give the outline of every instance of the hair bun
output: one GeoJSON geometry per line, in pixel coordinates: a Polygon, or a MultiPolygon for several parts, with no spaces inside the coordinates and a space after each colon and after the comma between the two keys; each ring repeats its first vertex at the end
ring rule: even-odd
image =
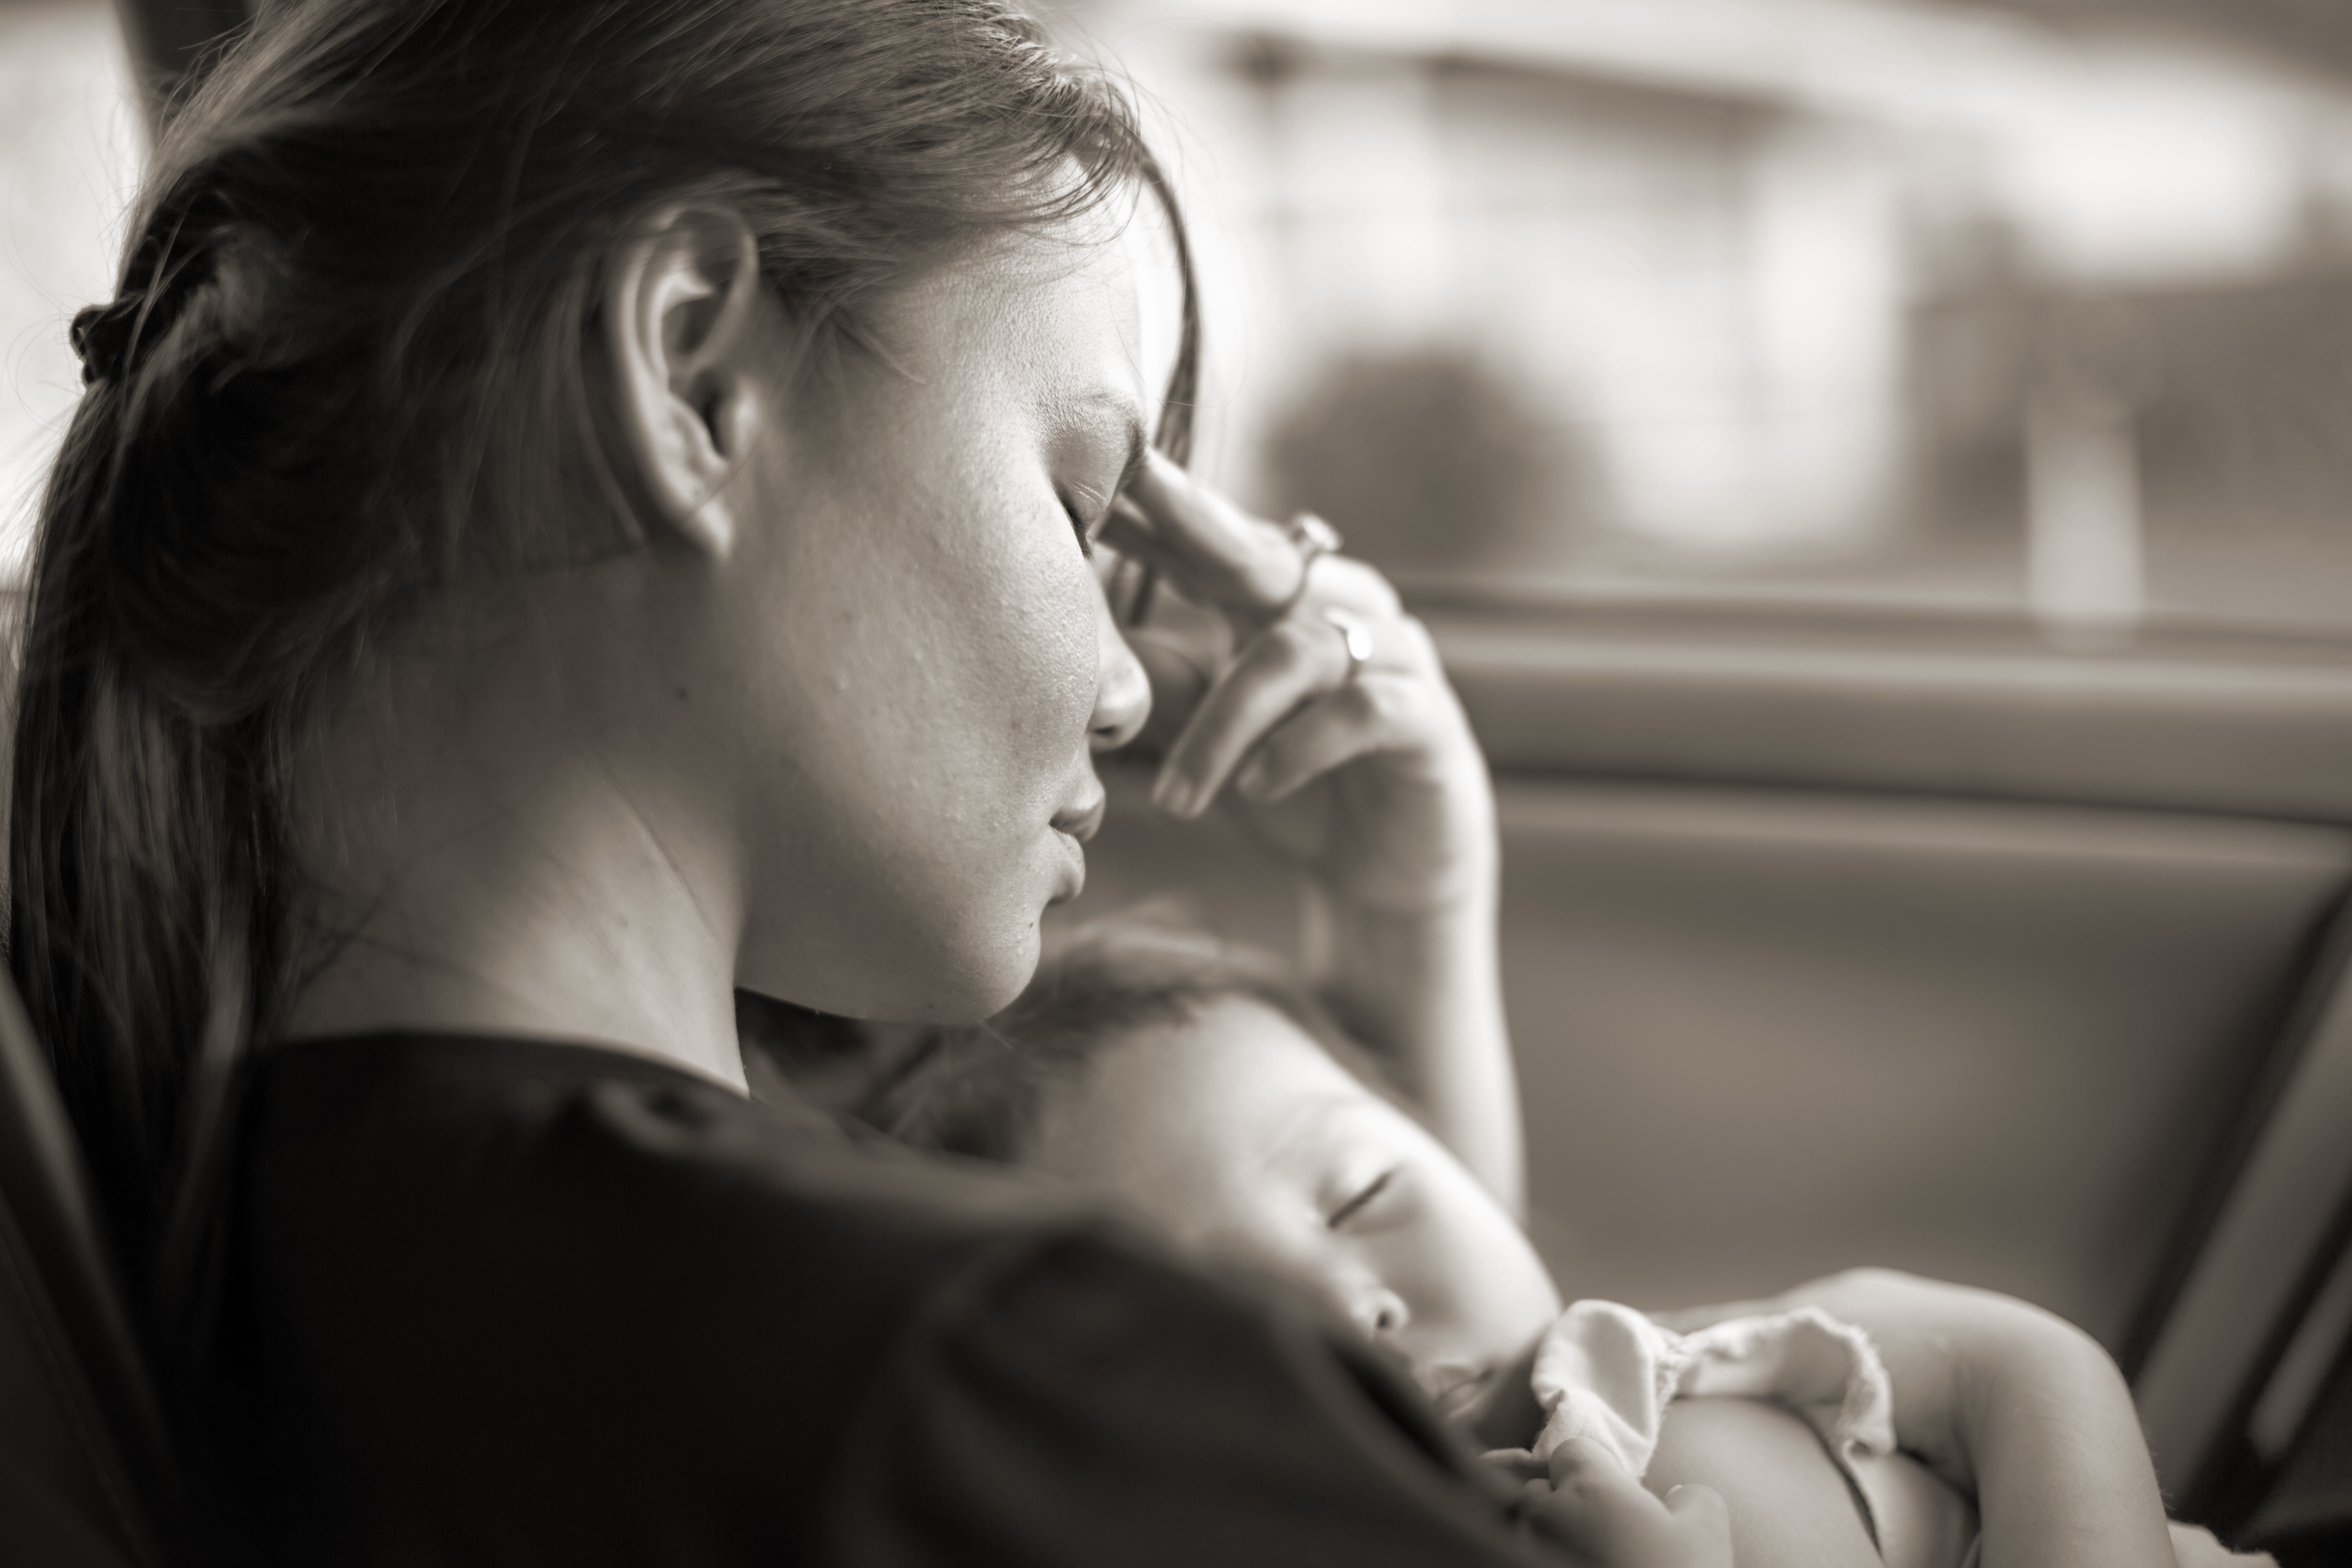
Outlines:
{"type": "Polygon", "coordinates": [[[83,384],[121,380],[134,336],[144,314],[144,298],[131,295],[103,306],[93,305],[77,312],[72,321],[68,338],[81,363],[83,384]]]}

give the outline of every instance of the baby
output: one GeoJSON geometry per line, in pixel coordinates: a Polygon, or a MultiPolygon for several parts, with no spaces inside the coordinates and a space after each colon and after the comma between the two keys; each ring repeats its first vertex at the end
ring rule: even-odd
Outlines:
{"type": "MultiPolygon", "coordinates": [[[[872,1099],[868,1118],[917,1145],[1023,1164],[1114,1196],[1192,1256],[1303,1286],[1402,1360],[1444,1418],[1508,1467],[1538,1477],[1549,1449],[1573,1437],[1598,1443],[1634,1474],[1723,1484],[1722,1459],[1744,1462],[1751,1417],[1735,1412],[1712,1433],[1695,1406],[1666,1407],[1678,1394],[1743,1394],[1778,1401],[1813,1426],[1818,1443],[1797,1428],[1799,1473],[1847,1515],[1843,1541],[1790,1540],[1791,1561],[1879,1560],[1908,1568],[1954,1568],[1973,1554],[1974,1512],[1957,1492],[1894,1450],[1886,1383],[1866,1338],[1817,1313],[1727,1322],[1685,1339],[1612,1303],[1583,1302],[1566,1313],[1549,1275],[1512,1215],[1389,1087],[1379,1065],[1309,998],[1267,966],[1176,933],[1129,930],[1092,932],[1047,966],[1019,1004],[988,1026],[931,1034],[872,1099]]],[[[1788,1431],[1760,1435],[1788,1456],[1788,1431]]]]}

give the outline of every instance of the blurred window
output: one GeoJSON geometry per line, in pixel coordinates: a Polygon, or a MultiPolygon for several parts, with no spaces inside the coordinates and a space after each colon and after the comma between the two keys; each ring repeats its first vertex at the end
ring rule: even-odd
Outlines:
{"type": "Polygon", "coordinates": [[[2221,625],[2333,633],[2352,624],[2352,70],[2333,75],[2252,37],[2128,27],[2134,5],[2090,7],[2107,23],[2065,30],[2006,9],[1885,0],[1101,0],[1078,17],[1166,113],[1202,233],[1211,324],[1210,467],[1263,508],[1327,510],[1359,549],[1428,595],[1543,602],[1657,598],[2026,615],[2058,642],[2111,647],[2147,626],[2221,625]]]}

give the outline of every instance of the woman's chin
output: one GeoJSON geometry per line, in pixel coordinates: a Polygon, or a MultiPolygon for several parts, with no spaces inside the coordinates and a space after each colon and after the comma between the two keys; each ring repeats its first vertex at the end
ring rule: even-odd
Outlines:
{"type": "Polygon", "coordinates": [[[1044,878],[999,905],[996,919],[947,926],[908,920],[866,923],[858,942],[788,942],[761,963],[754,953],[737,971],[738,986],[824,1013],[880,1023],[963,1024],[982,1021],[1009,1006],[1025,988],[1038,965],[1041,950],[1040,919],[1048,900],[1044,878]]]}
{"type": "Polygon", "coordinates": [[[920,1000],[919,1015],[907,1020],[940,1024],[975,1023],[986,1019],[1012,1005],[1027,986],[1040,962],[1042,941],[1039,919],[1048,900],[1041,898],[1024,907],[1005,921],[1000,937],[967,942],[931,968],[938,979],[920,1000]]]}

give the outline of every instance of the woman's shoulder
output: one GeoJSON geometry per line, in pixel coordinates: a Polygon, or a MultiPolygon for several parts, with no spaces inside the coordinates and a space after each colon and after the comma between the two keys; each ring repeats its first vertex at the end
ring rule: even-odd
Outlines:
{"type": "Polygon", "coordinates": [[[1034,1183],[877,1147],[818,1119],[789,1117],[682,1076],[571,1047],[531,1047],[467,1058],[458,1047],[326,1042],[269,1059],[253,1075],[237,1223],[240,1310],[271,1444],[265,1482],[271,1496],[338,1500],[304,1543],[445,1539],[480,1520],[533,1518],[563,1561],[608,1561],[615,1543],[699,1519],[792,1538],[811,1560],[961,1561],[958,1543],[987,1536],[1047,1560],[1283,1562],[1344,1542],[1366,1563],[1521,1561],[1499,1511],[1404,1388],[1330,1340],[1308,1317],[1187,1271],[1099,1212],[1034,1183]]]}
{"type": "Polygon", "coordinates": [[[249,1074],[241,1119],[241,1198],[254,1217],[315,1230],[372,1228],[391,1211],[409,1217],[404,1233],[434,1215],[443,1253],[478,1231],[572,1235],[606,1247],[677,1247],[698,1253],[738,1243],[835,1273],[861,1267],[953,1266],[961,1256],[1013,1237],[1087,1223],[1091,1213],[1077,1197],[1003,1168],[924,1158],[803,1105],[755,1101],[643,1055],[593,1045],[524,1038],[426,1034],[383,1034],[302,1043],[268,1052],[249,1074]]]}

